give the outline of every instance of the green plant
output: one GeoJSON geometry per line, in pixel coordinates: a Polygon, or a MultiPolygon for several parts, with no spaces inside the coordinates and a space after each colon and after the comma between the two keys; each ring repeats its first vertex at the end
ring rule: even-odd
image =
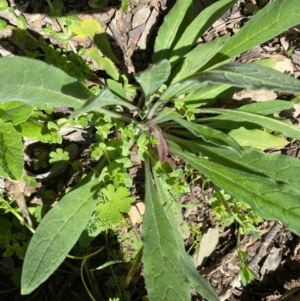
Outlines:
{"type": "MultiPolygon", "coordinates": [[[[195,44],[199,37],[234,4],[234,0],[218,1],[193,18],[193,0],[178,0],[170,12],[165,18],[156,38],[153,57],[153,66],[134,76],[140,87],[129,88],[126,78],[118,74],[114,64],[115,60],[108,48],[90,50],[87,54],[101,66],[111,78],[97,96],[93,95],[82,83],[58,69],[36,60],[17,57],[0,59],[1,89],[0,102],[9,105],[17,103],[17,114],[1,117],[0,137],[1,141],[0,176],[17,180],[22,180],[23,162],[22,158],[23,146],[21,139],[25,134],[22,130],[24,124],[33,118],[40,119],[49,131],[57,132],[58,125],[49,128],[50,117],[41,115],[38,110],[46,104],[54,107],[72,107],[74,111],[70,118],[77,119],[84,115],[97,127],[104,129],[98,133],[99,142],[91,147],[94,158],[99,157],[99,163],[90,173],[82,177],[78,184],[62,197],[59,203],[44,216],[30,242],[24,262],[21,289],[23,294],[30,293],[49,277],[57,268],[77,241],[96,211],[100,209],[100,219],[113,218],[112,222],[118,222],[122,213],[127,212],[132,199],[127,195],[131,182],[126,170],[132,165],[128,157],[129,151],[134,144],[139,146],[139,155],[144,162],[145,172],[145,198],[146,210],[143,219],[143,263],[147,292],[150,300],[189,300],[191,287],[195,289],[206,299],[212,301],[219,299],[207,281],[200,277],[190,256],[186,253],[183,242],[184,232],[178,225],[178,193],[173,193],[171,186],[166,186],[166,179],[172,182],[172,168],[166,160],[168,152],[175,155],[236,200],[247,203],[257,215],[265,219],[280,221],[292,231],[300,236],[299,218],[300,210],[297,172],[300,166],[299,160],[281,155],[266,154],[256,149],[251,142],[241,139],[254,133],[254,138],[263,133],[272,141],[278,133],[290,138],[300,139],[300,131],[289,122],[280,120],[277,113],[293,108],[293,103],[277,100],[246,105],[236,110],[209,108],[217,99],[244,88],[257,90],[266,89],[295,94],[300,92],[300,81],[269,68],[270,60],[250,64],[230,63],[231,58],[279,34],[286,29],[299,23],[298,0],[277,0],[262,9],[232,37],[225,36],[208,43],[195,44]],[[128,91],[142,91],[142,100],[136,104],[127,100],[128,91]],[[105,197],[105,203],[99,203],[99,190],[105,197]],[[107,208],[110,203],[117,203],[117,208],[107,208]],[[122,198],[122,205],[115,199],[116,194],[122,198]],[[18,113],[23,119],[15,119],[18,113]]],[[[97,33],[88,28],[89,36],[95,40],[97,33]]],[[[83,34],[82,30],[76,29],[74,34],[83,34]]]]}

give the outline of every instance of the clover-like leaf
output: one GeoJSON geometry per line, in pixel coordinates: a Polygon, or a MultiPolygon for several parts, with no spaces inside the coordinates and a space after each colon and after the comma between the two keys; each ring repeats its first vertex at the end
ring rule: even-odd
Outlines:
{"type": "Polygon", "coordinates": [[[58,164],[64,161],[68,161],[70,159],[69,157],[69,153],[60,148],[57,148],[55,152],[54,151],[50,153],[50,157],[49,162],[52,164],[58,164]]]}
{"type": "Polygon", "coordinates": [[[100,219],[109,219],[112,224],[115,224],[121,221],[123,217],[122,213],[128,213],[131,207],[131,203],[135,201],[134,197],[130,196],[130,192],[124,187],[119,187],[116,191],[112,184],[108,184],[107,188],[103,188],[101,191],[102,200],[100,204],[97,206],[96,210],[98,211],[98,215],[100,219]]]}

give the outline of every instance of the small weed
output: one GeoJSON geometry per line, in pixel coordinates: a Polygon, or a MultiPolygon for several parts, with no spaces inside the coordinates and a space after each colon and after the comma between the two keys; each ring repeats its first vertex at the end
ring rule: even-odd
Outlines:
{"type": "MultiPolygon", "coordinates": [[[[80,19],[69,15],[61,16],[63,2],[59,0],[49,1],[50,17],[56,20],[59,29],[49,24],[43,31],[61,44],[56,46],[30,32],[22,15],[18,16],[5,0],[0,0],[0,9],[14,16],[16,25],[0,20],[0,29],[14,29],[18,41],[26,41],[25,57],[0,58],[1,85],[0,106],[0,176],[13,183],[36,183],[34,176],[24,176],[24,139],[50,144],[52,152],[36,158],[33,164],[35,169],[48,167],[46,163],[71,166],[78,172],[73,187],[66,187],[59,197],[57,205],[44,215],[41,208],[29,205],[29,211],[39,225],[35,230],[25,222],[18,209],[1,197],[1,216],[11,213],[33,233],[22,265],[21,294],[30,294],[46,280],[67,257],[81,260],[81,280],[91,299],[95,300],[86,283],[84,272],[86,261],[100,259],[99,270],[110,271],[105,284],[110,290],[106,297],[118,300],[132,300],[131,284],[143,261],[143,273],[147,292],[141,292],[139,297],[144,300],[190,300],[191,287],[209,301],[217,301],[218,297],[207,281],[200,277],[191,257],[185,250],[184,240],[190,236],[190,230],[182,215],[181,195],[190,193],[190,186],[201,178],[203,186],[209,181],[214,188],[214,196],[209,202],[215,217],[215,223],[223,228],[235,222],[238,235],[257,235],[257,224],[264,219],[279,221],[299,236],[299,160],[281,155],[267,154],[262,151],[275,146],[279,148],[288,143],[288,139],[300,139],[300,130],[280,119],[279,112],[294,108],[292,102],[277,100],[247,104],[235,110],[217,107],[217,99],[229,99],[234,92],[243,89],[256,90],[267,89],[296,95],[300,93],[300,81],[270,68],[268,60],[245,64],[231,61],[231,59],[299,23],[298,15],[292,13],[297,5],[297,0],[288,0],[283,7],[280,1],[274,1],[259,11],[233,36],[223,36],[208,42],[196,43],[206,30],[234,4],[234,0],[217,1],[194,18],[192,0],[178,0],[165,18],[156,37],[152,62],[146,70],[133,75],[134,81],[118,71],[119,62],[101,25],[93,18],[80,19]],[[87,147],[93,164],[87,170],[77,157],[73,158],[63,145],[63,131],[67,126],[91,131],[93,138],[87,147]],[[141,188],[146,192],[142,198],[146,207],[142,222],[142,240],[129,224],[127,218],[136,196],[132,196],[131,188],[135,179],[130,172],[135,163],[144,171],[141,188]],[[98,79],[90,62],[105,73],[103,81],[88,88],[87,79],[98,79]],[[90,40],[94,46],[88,49],[76,48],[73,43],[73,38],[90,40]],[[130,265],[128,274],[116,273],[123,264],[130,265]],[[69,108],[63,117],[57,117],[57,108],[69,108]],[[78,247],[76,257],[68,254],[78,247]],[[139,163],[133,162],[132,155],[138,157],[139,163]]],[[[23,257],[28,241],[27,237],[14,232],[8,228],[1,234],[2,245],[7,255],[23,257]]],[[[256,277],[247,266],[247,254],[239,249],[238,255],[241,266],[240,276],[243,285],[256,277]]],[[[195,228],[191,228],[197,245],[202,234],[195,228]]],[[[123,0],[120,7],[125,11],[129,3],[123,0]]],[[[103,6],[103,1],[92,1],[95,6],[103,6]]]]}

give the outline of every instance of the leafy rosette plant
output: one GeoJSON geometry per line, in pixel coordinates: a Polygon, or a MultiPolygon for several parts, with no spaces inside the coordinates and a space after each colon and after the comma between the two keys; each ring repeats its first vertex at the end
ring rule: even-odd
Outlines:
{"type": "MultiPolygon", "coordinates": [[[[134,76],[142,94],[138,105],[127,100],[127,93],[124,81],[110,80],[98,95],[92,95],[82,84],[59,69],[36,60],[17,57],[0,59],[1,87],[1,175],[17,180],[22,178],[22,141],[24,125],[32,116],[32,110],[48,104],[54,107],[72,107],[74,111],[72,118],[95,112],[123,122],[125,127],[132,129],[128,139],[130,145],[127,150],[134,144],[139,145],[139,155],[144,162],[145,174],[145,199],[146,209],[143,219],[143,254],[142,259],[147,291],[150,300],[189,300],[192,287],[208,300],[215,301],[219,299],[207,281],[199,276],[192,259],[185,251],[183,239],[185,232],[178,228],[178,197],[167,184],[172,170],[166,161],[168,153],[176,156],[233,197],[250,205],[256,214],[265,219],[279,221],[296,234],[300,235],[300,199],[298,171],[300,167],[299,160],[281,155],[264,153],[256,148],[251,142],[245,143],[242,138],[254,132],[256,137],[267,135],[269,139],[277,139],[279,134],[292,139],[300,140],[300,131],[290,123],[279,120],[278,113],[292,108],[293,104],[287,101],[277,100],[244,105],[238,109],[211,108],[215,100],[240,89],[259,90],[264,89],[293,94],[300,93],[300,80],[269,68],[270,60],[246,64],[231,62],[234,57],[268,40],[300,22],[299,0],[276,0],[256,13],[235,35],[217,38],[211,42],[195,44],[199,37],[234,4],[235,0],[222,0],[213,4],[194,17],[193,0],[178,0],[164,20],[156,39],[153,57],[153,66],[134,76]],[[21,118],[11,109],[12,103],[23,113],[21,118]],[[13,156],[15,164],[11,165],[13,156]]],[[[101,146],[104,153],[97,167],[61,198],[58,205],[51,209],[42,220],[32,238],[25,257],[22,276],[22,294],[30,293],[49,277],[62,262],[79,238],[97,207],[99,195],[97,190],[109,188],[106,197],[114,193],[113,182],[107,183],[103,171],[109,168],[116,153],[106,146],[117,148],[106,138],[101,146]]],[[[125,212],[126,208],[120,205],[119,212],[125,212]]],[[[126,200],[128,196],[125,190],[122,194],[126,200]]],[[[109,218],[110,211],[105,209],[109,218]]]]}

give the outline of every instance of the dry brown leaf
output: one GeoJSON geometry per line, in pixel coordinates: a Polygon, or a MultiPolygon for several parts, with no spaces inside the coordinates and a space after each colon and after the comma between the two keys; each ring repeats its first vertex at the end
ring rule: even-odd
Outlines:
{"type": "Polygon", "coordinates": [[[143,202],[139,202],[132,206],[128,214],[129,218],[131,222],[132,226],[136,225],[136,224],[141,222],[141,218],[143,215],[145,211],[145,204],[143,202]]]}

